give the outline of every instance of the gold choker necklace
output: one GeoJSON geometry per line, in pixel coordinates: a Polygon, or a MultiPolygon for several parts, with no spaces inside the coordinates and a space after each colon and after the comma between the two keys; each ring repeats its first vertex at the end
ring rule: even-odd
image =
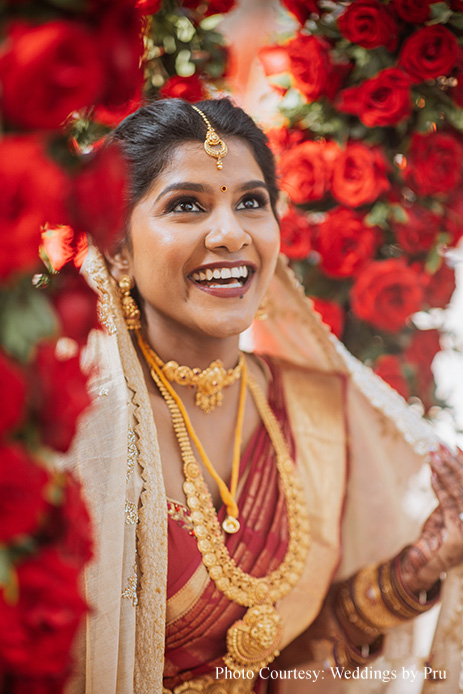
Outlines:
{"type": "Polygon", "coordinates": [[[145,343],[146,347],[149,351],[152,358],[168,381],[196,388],[195,403],[204,413],[211,413],[223,403],[223,389],[231,385],[237,381],[242,373],[244,358],[241,353],[237,367],[226,370],[220,360],[213,361],[206,369],[202,370],[197,367],[193,368],[183,366],[172,360],[164,363],[151,346],[145,343]]]}
{"type": "MultiPolygon", "coordinates": [[[[243,618],[232,624],[227,633],[227,652],[223,662],[232,670],[238,671],[244,668],[256,673],[277,657],[282,636],[282,619],[273,605],[287,595],[298,582],[303,572],[310,545],[310,523],[303,490],[278,422],[257,382],[249,375],[248,386],[274,448],[288,515],[289,537],[287,552],[280,566],[268,575],[258,578],[251,576],[240,569],[228,552],[211,496],[191,447],[190,436],[196,443],[197,437],[181,401],[160,368],[154,363],[151,375],[169,409],[182,456],[185,481],[183,487],[202,560],[215,586],[231,601],[248,608],[243,618]]],[[[138,331],[139,346],[145,342],[138,331]]]]}

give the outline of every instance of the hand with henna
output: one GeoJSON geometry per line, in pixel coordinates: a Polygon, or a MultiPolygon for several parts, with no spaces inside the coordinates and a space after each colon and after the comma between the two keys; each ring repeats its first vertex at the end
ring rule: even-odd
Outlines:
{"type": "Polygon", "coordinates": [[[402,577],[404,582],[412,592],[418,593],[422,590],[428,590],[439,578],[445,572],[463,561],[463,452],[459,448],[455,455],[442,446],[437,452],[431,454],[432,485],[439,502],[439,504],[424,524],[421,535],[415,543],[405,549],[402,555],[402,577]]]}

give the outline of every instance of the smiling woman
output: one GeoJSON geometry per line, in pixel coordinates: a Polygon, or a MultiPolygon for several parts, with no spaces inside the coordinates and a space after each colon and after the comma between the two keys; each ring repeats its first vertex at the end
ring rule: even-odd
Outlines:
{"type": "Polygon", "coordinates": [[[89,694],[247,694],[268,692],[268,674],[327,657],[349,671],[368,663],[381,651],[383,633],[428,609],[439,598],[439,573],[462,560],[463,548],[461,532],[463,460],[443,450],[434,458],[434,489],[440,503],[420,534],[419,527],[429,511],[427,501],[418,520],[402,510],[410,476],[418,470],[426,453],[438,446],[424,425],[385,384],[344,355],[303,298],[291,274],[278,259],[279,242],[275,169],[264,135],[248,116],[226,100],[200,102],[194,107],[177,99],[147,105],[127,118],[113,133],[131,166],[132,180],[125,236],[103,257],[95,253],[87,260],[87,274],[100,296],[101,316],[108,332],[95,334],[88,348],[96,405],[82,425],[74,451],[62,464],[79,467],[94,521],[98,551],[87,575],[87,592],[94,609],[78,651],[76,674],[70,691],[89,694]],[[240,335],[251,326],[264,298],[268,308],[263,351],[258,349],[259,331],[254,329],[254,353],[240,351],[240,335]],[[400,468],[391,484],[391,470],[396,463],[400,468]],[[374,406],[366,394],[375,391],[374,406]]]}

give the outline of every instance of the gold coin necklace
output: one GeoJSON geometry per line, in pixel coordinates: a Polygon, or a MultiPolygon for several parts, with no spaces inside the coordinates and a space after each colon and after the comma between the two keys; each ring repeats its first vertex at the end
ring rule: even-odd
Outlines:
{"type": "MultiPolygon", "coordinates": [[[[278,654],[283,631],[282,620],[274,605],[279,600],[286,596],[297,583],[303,572],[310,545],[310,524],[303,490],[278,422],[259,386],[252,376],[248,375],[248,386],[276,453],[276,462],[285,498],[289,529],[289,541],[284,559],[276,569],[266,576],[256,578],[242,571],[229,554],[211,496],[191,447],[190,436],[194,430],[182,402],[155,362],[150,360],[151,375],[169,409],[182,457],[185,480],[183,487],[202,560],[213,583],[229,600],[248,608],[243,618],[235,622],[227,631],[227,653],[224,659],[225,665],[235,672],[244,668],[256,673],[275,659],[278,654]]],[[[139,333],[139,343],[143,351],[143,339],[139,333]]]]}

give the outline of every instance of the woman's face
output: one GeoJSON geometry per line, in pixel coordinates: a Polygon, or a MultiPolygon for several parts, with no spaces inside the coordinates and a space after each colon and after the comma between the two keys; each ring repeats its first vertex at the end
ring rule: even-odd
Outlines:
{"type": "Polygon", "coordinates": [[[221,338],[239,334],[250,325],[272,277],[279,249],[279,227],[273,213],[263,175],[248,145],[240,139],[231,137],[226,140],[228,147],[222,170],[217,169],[216,160],[206,154],[201,142],[187,142],[176,149],[169,164],[146,195],[134,208],[131,218],[131,249],[129,257],[130,270],[143,301],[148,327],[169,328],[185,335],[185,329],[198,334],[221,338]]]}

